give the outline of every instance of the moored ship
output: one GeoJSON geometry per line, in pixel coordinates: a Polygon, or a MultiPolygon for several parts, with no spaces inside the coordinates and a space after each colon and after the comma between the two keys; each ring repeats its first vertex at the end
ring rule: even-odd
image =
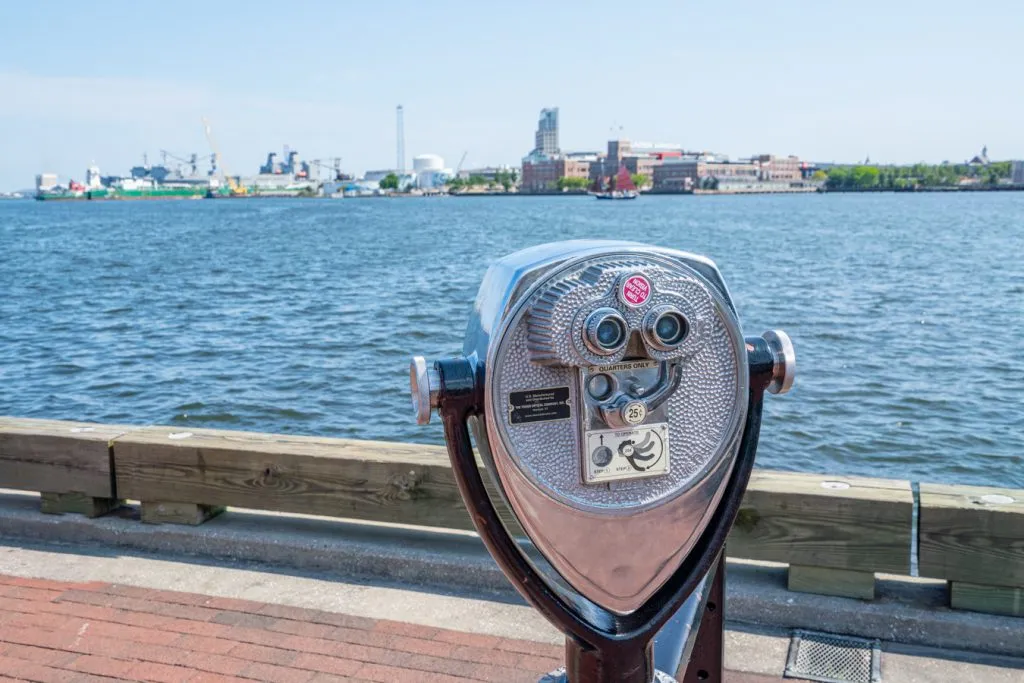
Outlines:
{"type": "Polygon", "coordinates": [[[95,165],[87,168],[84,184],[72,180],[65,186],[58,184],[56,174],[40,174],[36,180],[36,199],[47,201],[91,200],[201,199],[206,197],[227,195],[230,191],[215,174],[203,175],[197,172],[195,160],[197,155],[193,155],[191,173],[187,175],[179,168],[173,171],[164,165],[150,167],[146,164],[132,168],[130,177],[103,177],[95,165]]]}
{"type": "Polygon", "coordinates": [[[617,175],[609,179],[609,187],[606,188],[599,178],[595,183],[594,190],[590,193],[598,199],[605,200],[629,200],[636,199],[638,195],[637,190],[628,171],[625,166],[621,166],[617,175]]]}

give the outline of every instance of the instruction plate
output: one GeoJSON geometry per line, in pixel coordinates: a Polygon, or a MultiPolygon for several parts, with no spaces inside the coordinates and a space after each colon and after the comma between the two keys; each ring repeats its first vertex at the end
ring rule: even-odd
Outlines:
{"type": "Polygon", "coordinates": [[[583,456],[584,483],[590,484],[655,476],[669,473],[669,431],[667,423],[653,423],[626,429],[593,430],[585,432],[585,452],[583,456]]]}
{"type": "Polygon", "coordinates": [[[509,394],[510,413],[509,422],[513,425],[569,419],[571,415],[569,387],[564,386],[513,392],[509,394]]]}

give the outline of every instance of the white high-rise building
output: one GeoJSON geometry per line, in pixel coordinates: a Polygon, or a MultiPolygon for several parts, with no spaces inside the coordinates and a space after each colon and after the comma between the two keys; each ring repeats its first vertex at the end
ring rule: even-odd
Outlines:
{"type": "Polygon", "coordinates": [[[1013,184],[1024,184],[1024,161],[1012,161],[1011,177],[1013,184]]]}
{"type": "Polygon", "coordinates": [[[551,156],[559,154],[558,123],[558,107],[542,109],[538,123],[538,127],[535,136],[535,146],[534,155],[551,156]]]}
{"type": "Polygon", "coordinates": [[[58,182],[58,175],[51,173],[43,173],[36,176],[36,187],[37,191],[44,191],[51,190],[57,186],[58,182]]]}

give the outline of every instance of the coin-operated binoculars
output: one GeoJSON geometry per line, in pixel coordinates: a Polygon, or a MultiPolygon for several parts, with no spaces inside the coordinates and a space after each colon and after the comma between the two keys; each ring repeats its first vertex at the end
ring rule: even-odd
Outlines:
{"type": "Polygon", "coordinates": [[[465,338],[464,355],[427,364],[420,356],[413,360],[410,379],[418,421],[425,425],[435,407],[441,416],[455,477],[479,535],[516,589],[566,635],[566,668],[547,677],[574,683],[652,683],[684,674],[686,680],[721,680],[721,597],[707,598],[723,586],[722,550],[749,478],[758,440],[764,390],[780,394],[791,388],[796,359],[788,336],[778,331],[744,339],[732,301],[717,267],[708,259],[678,251],[625,242],[572,241],[544,245],[515,253],[495,263],[484,277],[465,338]],[[536,550],[517,542],[496,511],[507,505],[536,550]],[[498,501],[489,495],[472,448],[470,428],[474,435],[498,501]],[[714,607],[714,628],[700,621],[714,607]]]}

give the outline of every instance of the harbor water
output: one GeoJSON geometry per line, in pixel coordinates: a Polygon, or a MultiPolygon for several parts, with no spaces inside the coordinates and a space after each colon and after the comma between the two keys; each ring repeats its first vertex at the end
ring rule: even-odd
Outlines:
{"type": "Polygon", "coordinates": [[[0,411],[3,415],[442,443],[441,426],[416,427],[409,405],[407,363],[413,352],[433,358],[458,352],[476,289],[489,262],[512,251],[547,241],[581,238],[628,238],[705,254],[719,263],[749,335],[777,326],[791,334],[798,353],[798,378],[792,394],[768,402],[758,466],[795,470],[1024,487],[1024,193],[772,196],[642,197],[634,202],[600,202],[584,197],[104,202],[0,202],[0,411]]]}

